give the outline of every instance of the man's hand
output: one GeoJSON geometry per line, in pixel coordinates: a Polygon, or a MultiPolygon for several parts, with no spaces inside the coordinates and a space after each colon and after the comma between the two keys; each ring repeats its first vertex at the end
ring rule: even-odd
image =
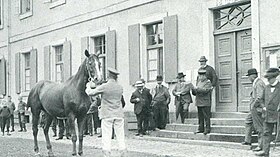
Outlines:
{"type": "Polygon", "coordinates": [[[134,99],[138,102],[140,102],[140,98],[138,98],[134,99]]]}
{"type": "Polygon", "coordinates": [[[263,107],[263,110],[266,111],[266,107],[263,107]]]}

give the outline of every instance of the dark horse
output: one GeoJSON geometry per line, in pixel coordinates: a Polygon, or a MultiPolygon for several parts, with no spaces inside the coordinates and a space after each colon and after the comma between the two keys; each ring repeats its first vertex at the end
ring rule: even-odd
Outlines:
{"type": "Polygon", "coordinates": [[[72,155],[75,156],[77,155],[76,150],[76,145],[77,137],[75,127],[75,120],[77,119],[78,130],[79,140],[79,147],[78,154],[81,155],[83,154],[83,128],[85,116],[87,112],[88,108],[90,104],[90,98],[85,92],[87,82],[91,80],[97,82],[101,80],[100,63],[97,55],[91,54],[86,50],[85,54],[87,57],[79,68],[78,72],[73,76],[63,83],[59,84],[54,82],[48,81],[41,81],[36,84],[31,90],[29,94],[28,99],[27,106],[31,107],[32,117],[32,125],[34,140],[34,149],[35,153],[39,155],[39,150],[37,138],[38,130],[38,123],[41,111],[43,110],[45,113],[45,125],[43,129],[47,146],[48,151],[48,155],[52,157],[54,156],[48,133],[51,124],[54,117],[67,117],[69,124],[69,129],[72,137],[73,149],[72,155]]]}

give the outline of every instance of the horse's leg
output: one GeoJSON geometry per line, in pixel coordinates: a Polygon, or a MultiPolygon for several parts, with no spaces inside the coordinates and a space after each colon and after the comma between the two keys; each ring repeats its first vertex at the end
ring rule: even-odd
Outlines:
{"type": "Polygon", "coordinates": [[[82,116],[77,118],[79,137],[79,148],[78,153],[81,157],[83,153],[83,131],[85,123],[85,120],[86,116],[82,116]]]}
{"type": "Polygon", "coordinates": [[[53,118],[53,117],[46,113],[45,116],[45,120],[44,133],[47,146],[48,152],[48,156],[50,157],[54,157],[53,150],[52,152],[52,147],[50,141],[48,133],[49,132],[49,128],[52,122],[53,118]]]}
{"type": "Polygon", "coordinates": [[[75,122],[75,115],[72,113],[70,113],[68,117],[69,130],[71,134],[73,147],[72,156],[76,156],[77,155],[76,148],[77,135],[76,134],[75,125],[74,120],[75,122]]]}
{"type": "Polygon", "coordinates": [[[34,141],[34,150],[37,156],[38,155],[40,154],[39,151],[37,136],[38,134],[38,125],[40,114],[40,110],[36,110],[38,111],[32,112],[32,126],[34,141]]]}

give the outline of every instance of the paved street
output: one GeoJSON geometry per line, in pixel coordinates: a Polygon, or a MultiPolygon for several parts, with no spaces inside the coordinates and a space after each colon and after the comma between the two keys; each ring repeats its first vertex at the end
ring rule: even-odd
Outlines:
{"type": "MultiPolygon", "coordinates": [[[[171,157],[182,157],[186,156],[199,157],[216,157],[220,156],[235,157],[252,157],[255,155],[249,150],[236,149],[213,146],[194,145],[177,143],[173,143],[157,141],[152,141],[140,140],[132,136],[132,135],[126,139],[126,143],[128,148],[129,153],[128,156],[131,157],[135,156],[140,157],[155,157],[160,156],[171,157]]],[[[9,137],[5,135],[0,137],[1,144],[0,147],[1,153],[1,157],[15,157],[19,156],[24,157],[29,157],[34,155],[33,148],[33,138],[31,130],[30,124],[28,124],[28,132],[15,132],[9,137]]],[[[95,156],[101,156],[101,139],[95,136],[91,137],[87,136],[84,141],[84,157],[95,156]]],[[[57,142],[53,137],[51,139],[53,146],[53,150],[56,156],[60,157],[69,156],[71,155],[71,140],[64,139],[57,142]]],[[[47,152],[42,129],[40,129],[38,138],[40,150],[42,155],[47,155],[47,152]]],[[[271,157],[275,157],[280,155],[280,146],[272,152],[271,157]]],[[[113,145],[117,145],[115,141],[113,141],[113,145]]],[[[53,133],[49,132],[51,137],[53,133]]]]}

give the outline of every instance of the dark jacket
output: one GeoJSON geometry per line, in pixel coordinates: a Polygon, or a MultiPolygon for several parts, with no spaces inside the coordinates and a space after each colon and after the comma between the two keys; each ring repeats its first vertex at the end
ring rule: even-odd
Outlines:
{"type": "Polygon", "coordinates": [[[202,68],[201,66],[198,71],[202,69],[205,69],[206,71],[206,77],[210,80],[213,87],[215,87],[217,84],[218,78],[214,69],[214,68],[208,65],[205,66],[207,67],[202,68]]]}
{"type": "Polygon", "coordinates": [[[275,87],[274,91],[272,93],[271,91],[271,87],[272,86],[268,85],[265,87],[263,95],[265,107],[266,107],[266,111],[264,111],[264,116],[265,122],[270,123],[275,123],[277,122],[278,114],[277,109],[280,103],[280,83],[278,82],[275,87]]]}
{"type": "Polygon", "coordinates": [[[4,117],[7,118],[11,116],[11,112],[9,108],[7,106],[3,106],[0,110],[0,117],[4,117]]]}
{"type": "Polygon", "coordinates": [[[198,81],[197,86],[197,88],[194,88],[192,91],[193,95],[197,96],[196,97],[196,100],[195,105],[199,107],[207,106],[211,106],[211,96],[212,86],[210,80],[206,80],[204,81],[198,81]]]}
{"type": "Polygon", "coordinates": [[[131,103],[134,103],[134,113],[136,114],[140,114],[142,111],[145,115],[146,114],[149,112],[152,99],[152,95],[150,94],[150,90],[146,88],[145,87],[142,91],[142,93],[140,93],[138,89],[134,92],[133,92],[131,97],[130,100],[131,103]],[[136,100],[136,98],[139,98],[140,100],[138,103],[136,100]]]}

